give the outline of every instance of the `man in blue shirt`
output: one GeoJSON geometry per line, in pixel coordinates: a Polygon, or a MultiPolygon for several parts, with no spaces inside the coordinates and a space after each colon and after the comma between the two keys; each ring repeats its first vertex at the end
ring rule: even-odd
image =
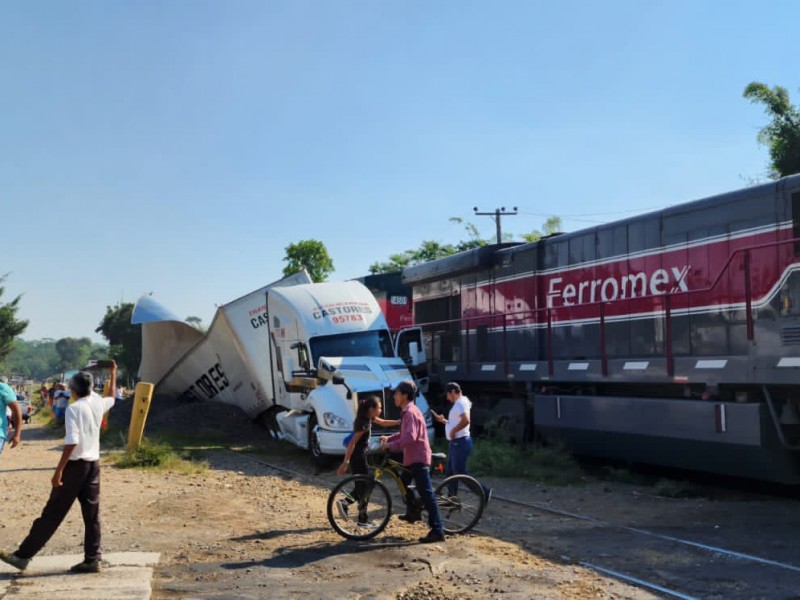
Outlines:
{"type": "Polygon", "coordinates": [[[11,387],[7,383],[6,377],[4,377],[0,379],[0,453],[1,455],[6,442],[8,426],[7,408],[11,409],[14,425],[14,435],[10,442],[10,447],[13,448],[19,444],[22,425],[22,416],[20,407],[17,401],[16,395],[11,387]]]}

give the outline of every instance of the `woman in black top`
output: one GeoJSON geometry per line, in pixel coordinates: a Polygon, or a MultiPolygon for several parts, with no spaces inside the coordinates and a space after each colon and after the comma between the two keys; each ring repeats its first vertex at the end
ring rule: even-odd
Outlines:
{"type": "MultiPolygon", "coordinates": [[[[354,431],[347,445],[344,460],[336,472],[340,475],[344,475],[347,471],[349,465],[352,474],[368,474],[367,454],[369,449],[369,442],[371,435],[371,428],[373,422],[382,427],[397,426],[398,422],[394,420],[384,420],[379,417],[382,410],[382,404],[380,399],[373,395],[359,402],[354,425],[354,431]]],[[[348,508],[354,502],[346,500],[341,500],[337,502],[338,510],[343,519],[348,517],[348,508]]],[[[364,483],[356,483],[351,496],[357,501],[362,495],[364,483]]],[[[358,523],[367,523],[366,512],[359,510],[358,523]]]]}

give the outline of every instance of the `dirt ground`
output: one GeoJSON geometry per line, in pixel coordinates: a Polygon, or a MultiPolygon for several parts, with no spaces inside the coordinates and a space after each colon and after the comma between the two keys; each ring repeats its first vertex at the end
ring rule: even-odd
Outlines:
{"type": "MultiPolygon", "coordinates": [[[[800,573],[750,563],[590,523],[494,500],[474,533],[449,539],[445,544],[419,545],[416,540],[427,528],[394,520],[372,543],[346,542],[331,530],[325,515],[325,501],[335,473],[314,478],[304,454],[283,443],[267,440],[261,430],[238,417],[209,435],[208,443],[194,442],[211,467],[200,476],[103,467],[102,494],[103,546],[105,551],[156,551],[162,554],[154,585],[154,598],[335,598],[427,600],[562,598],[568,599],[611,598],[645,599],[660,596],[578,565],[581,561],[597,564],[703,598],[800,598],[800,573]],[[256,461],[263,460],[302,472],[303,476],[290,476],[256,461]],[[247,452],[232,453],[225,445],[247,452]]],[[[776,561],[798,562],[796,540],[800,522],[794,501],[731,494],[723,498],[667,500],[629,486],[590,481],[570,488],[549,488],[523,481],[491,480],[499,495],[575,512],[764,556],[776,561]]],[[[13,549],[39,513],[49,492],[51,473],[60,453],[61,439],[49,429],[31,425],[24,433],[24,445],[0,455],[4,517],[0,526],[0,548],[13,549]]],[[[43,552],[49,554],[81,552],[82,525],[77,505],[43,552]]],[[[170,428],[189,415],[153,419],[153,429],[170,428]]],[[[195,428],[195,433],[214,421],[213,414],[195,428]]]]}

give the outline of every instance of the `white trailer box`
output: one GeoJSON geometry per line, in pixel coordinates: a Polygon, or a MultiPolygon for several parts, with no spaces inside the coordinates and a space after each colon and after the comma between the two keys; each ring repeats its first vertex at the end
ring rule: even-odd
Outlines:
{"type": "Polygon", "coordinates": [[[188,349],[180,340],[189,337],[184,329],[192,327],[179,320],[166,309],[153,310],[154,302],[147,295],[139,300],[134,308],[131,323],[143,325],[143,354],[140,378],[155,382],[155,396],[179,397],[186,400],[208,400],[235,405],[254,418],[271,407],[273,403],[271,371],[268,367],[268,347],[269,341],[265,303],[267,290],[275,286],[288,286],[311,282],[309,276],[303,271],[257,290],[218,308],[208,332],[197,339],[188,349]]]}

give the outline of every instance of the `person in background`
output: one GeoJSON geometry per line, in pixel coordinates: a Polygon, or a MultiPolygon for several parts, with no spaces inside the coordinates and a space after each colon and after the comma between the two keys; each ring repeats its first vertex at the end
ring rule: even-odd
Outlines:
{"type": "Polygon", "coordinates": [[[14,434],[10,441],[10,448],[15,448],[19,443],[21,438],[22,424],[22,413],[16,395],[11,387],[9,386],[5,377],[0,377],[0,454],[2,454],[6,441],[9,427],[9,423],[7,410],[10,410],[13,424],[14,434]]]}
{"type": "Polygon", "coordinates": [[[60,425],[64,422],[65,415],[70,399],[70,391],[66,389],[66,385],[63,383],[58,383],[56,387],[58,388],[54,395],[53,405],[56,423],[60,425]]]}
{"type": "Polygon", "coordinates": [[[54,409],[54,399],[56,391],[58,391],[58,386],[55,382],[50,388],[48,392],[48,396],[47,405],[50,409],[54,409]]]}
{"type": "MultiPolygon", "coordinates": [[[[462,392],[460,385],[454,382],[450,382],[445,385],[446,398],[452,404],[447,418],[434,412],[434,418],[440,423],[445,425],[445,433],[449,443],[449,447],[445,475],[462,474],[469,475],[467,468],[467,463],[473,447],[473,443],[470,432],[470,415],[472,403],[462,392]]],[[[492,490],[481,483],[487,504],[491,500],[492,490]]],[[[458,490],[457,484],[448,490],[451,495],[456,495],[458,490]]]]}
{"type": "MultiPolygon", "coordinates": [[[[430,529],[427,535],[419,539],[420,543],[431,543],[445,541],[444,527],[434,494],[430,475],[431,453],[426,424],[421,412],[414,402],[416,395],[416,386],[410,379],[399,383],[394,392],[394,403],[402,412],[399,434],[380,437],[381,447],[384,451],[403,451],[403,465],[409,469],[409,473],[404,473],[404,481],[407,485],[412,477],[415,482],[417,491],[420,495],[424,506],[428,512],[428,522],[430,529]]],[[[420,518],[421,509],[412,490],[408,489],[406,514],[399,517],[408,522],[417,522],[420,518]]]]}
{"type": "Polygon", "coordinates": [[[76,373],[68,382],[76,401],[67,408],[65,418],[66,431],[63,451],[52,479],[52,491],[40,517],[34,521],[28,534],[15,552],[0,552],[0,560],[22,571],[26,569],[32,557],[42,549],[59,527],[76,499],[80,502],[85,529],[84,542],[84,561],[69,568],[72,573],[96,573],[100,571],[101,549],[101,528],[99,516],[100,500],[100,428],[104,412],[112,408],[115,403],[116,364],[112,361],[108,361],[111,371],[111,385],[109,397],[101,397],[92,391],[92,375],[84,371],[76,373]]]}

